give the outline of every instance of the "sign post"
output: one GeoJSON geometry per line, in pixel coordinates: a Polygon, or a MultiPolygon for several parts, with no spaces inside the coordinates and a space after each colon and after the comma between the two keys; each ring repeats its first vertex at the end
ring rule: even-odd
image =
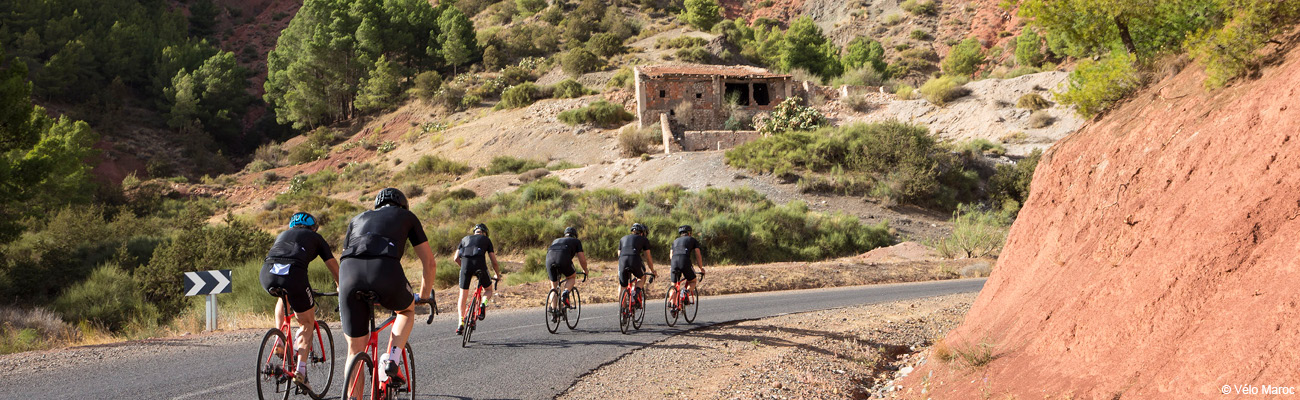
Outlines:
{"type": "Polygon", "coordinates": [[[205,307],[206,331],[215,331],[217,327],[218,310],[216,294],[223,293],[231,293],[231,287],[230,282],[231,270],[216,270],[212,271],[184,272],[186,278],[183,289],[186,296],[206,295],[205,307]]]}

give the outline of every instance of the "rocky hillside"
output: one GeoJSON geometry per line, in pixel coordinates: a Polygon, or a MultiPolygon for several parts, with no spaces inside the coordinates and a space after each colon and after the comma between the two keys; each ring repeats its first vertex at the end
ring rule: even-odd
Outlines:
{"type": "Polygon", "coordinates": [[[1264,69],[1257,79],[1208,93],[1202,85],[1206,76],[1201,68],[1189,68],[1133,96],[1131,100],[1060,142],[1043,157],[1033,181],[1032,192],[1012,229],[996,268],[964,323],[945,338],[928,362],[903,383],[905,396],[943,398],[1122,398],[1161,399],[1218,398],[1227,384],[1226,398],[1245,398],[1238,385],[1256,388],[1294,385],[1300,326],[1300,293],[1293,288],[1298,278],[1296,242],[1300,237],[1300,143],[1297,139],[1300,56],[1289,43],[1273,67],[1264,69]]]}

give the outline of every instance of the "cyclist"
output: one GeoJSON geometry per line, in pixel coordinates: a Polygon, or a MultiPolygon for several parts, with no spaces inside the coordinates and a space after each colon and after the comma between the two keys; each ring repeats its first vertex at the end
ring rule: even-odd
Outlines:
{"type": "MultiPolygon", "coordinates": [[[[321,235],[317,233],[319,226],[315,217],[305,212],[299,212],[292,215],[288,228],[278,236],[267,255],[259,277],[263,288],[269,292],[272,287],[279,287],[286,290],[289,306],[293,311],[300,326],[295,336],[295,343],[298,355],[296,379],[305,385],[306,369],[310,343],[315,330],[304,327],[315,327],[315,305],[308,277],[308,264],[317,257],[323,260],[337,283],[339,266],[338,261],[334,258],[329,245],[321,235]]],[[[281,321],[284,317],[284,298],[278,298],[275,309],[275,321],[281,321]]]]}
{"type": "MultiPolygon", "coordinates": [[[[655,270],[649,246],[649,241],[646,237],[648,229],[641,223],[634,223],[630,229],[631,233],[620,239],[618,252],[619,280],[620,287],[625,287],[632,278],[642,278],[645,274],[644,267],[649,266],[650,273],[654,274],[655,270]]],[[[644,289],[645,280],[639,280],[635,289],[644,289]]],[[[636,299],[636,291],[630,294],[636,299]]],[[[637,307],[642,306],[637,303],[637,307]]]]}
{"type": "Polygon", "coordinates": [[[680,279],[686,279],[687,293],[694,292],[697,279],[692,262],[693,256],[694,265],[698,265],[702,274],[704,271],[699,241],[693,237],[693,228],[689,225],[683,225],[678,228],[679,237],[672,244],[670,252],[671,278],[673,283],[677,283],[680,279]]]}
{"type": "Polygon", "coordinates": [[[458,299],[458,319],[460,323],[455,331],[458,335],[462,334],[464,329],[464,315],[469,312],[466,300],[469,295],[470,281],[471,277],[477,277],[479,285],[485,290],[482,298],[481,311],[478,316],[480,320],[484,318],[488,301],[493,295],[492,281],[488,279],[487,260],[491,260],[491,267],[494,273],[493,278],[499,278],[500,274],[493,244],[489,237],[488,227],[481,223],[473,227],[470,235],[463,238],[454,254],[454,261],[461,265],[459,280],[460,293],[458,299]]]}
{"type": "Polygon", "coordinates": [[[403,359],[401,352],[404,348],[412,328],[415,304],[431,297],[437,266],[420,221],[408,208],[407,198],[399,189],[385,188],[376,195],[373,210],[363,212],[351,220],[345,238],[340,275],[340,311],[343,330],[348,339],[349,361],[365,349],[369,335],[369,323],[372,317],[370,305],[352,295],[358,291],[372,291],[377,294],[376,303],[398,313],[390,334],[388,352],[379,356],[378,374],[381,381],[396,372],[403,359]],[[400,262],[408,240],[422,263],[421,290],[415,297],[400,262]]]}
{"type": "Polygon", "coordinates": [[[564,281],[561,300],[565,306],[569,306],[569,294],[575,283],[576,272],[572,261],[574,256],[578,257],[584,274],[588,273],[587,259],[583,249],[581,240],[577,238],[578,230],[573,227],[566,227],[563,232],[563,237],[555,239],[548,248],[545,263],[547,273],[553,290],[560,287],[559,282],[563,276],[564,281]]]}

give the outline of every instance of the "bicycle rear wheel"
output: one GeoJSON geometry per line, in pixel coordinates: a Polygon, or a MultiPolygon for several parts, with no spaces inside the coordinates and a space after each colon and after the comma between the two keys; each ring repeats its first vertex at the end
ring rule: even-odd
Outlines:
{"type": "Polygon", "coordinates": [[[292,390],[293,383],[287,372],[287,358],[285,353],[288,352],[284,333],[278,329],[272,328],[267,331],[262,340],[256,364],[256,385],[259,398],[263,400],[278,398],[287,400],[292,390]],[[276,352],[277,347],[281,348],[280,352],[276,352]]]}
{"type": "Polygon", "coordinates": [[[467,347],[471,340],[472,334],[476,325],[478,311],[480,306],[479,297],[475,296],[473,299],[469,312],[466,314],[466,318],[464,322],[462,337],[462,347],[467,347]]]}
{"type": "Polygon", "coordinates": [[[575,330],[581,315],[581,311],[582,303],[578,288],[576,287],[570,290],[569,299],[570,297],[570,303],[573,308],[566,311],[564,317],[567,327],[571,330],[575,330]]]}
{"type": "Polygon", "coordinates": [[[670,328],[676,324],[678,318],[678,314],[673,306],[673,299],[675,295],[675,286],[671,286],[666,290],[664,313],[666,323],[670,328]]]}
{"type": "Polygon", "coordinates": [[[390,385],[387,392],[391,398],[410,400],[414,400],[415,394],[415,360],[413,350],[408,342],[405,347],[402,366],[400,368],[400,374],[405,380],[405,384],[400,386],[394,386],[390,385]]]}
{"type": "Polygon", "coordinates": [[[640,329],[644,320],[645,312],[645,308],[644,293],[646,289],[643,288],[636,291],[636,302],[637,306],[633,310],[633,327],[638,330],[640,329]]]}
{"type": "Polygon", "coordinates": [[[548,331],[553,334],[557,333],[559,327],[561,315],[561,308],[564,304],[560,304],[560,293],[555,289],[551,289],[548,293],[544,309],[546,326],[548,331]]]}
{"type": "Polygon", "coordinates": [[[684,316],[687,323],[693,323],[696,317],[699,305],[698,290],[696,289],[689,289],[685,291],[686,293],[685,300],[687,300],[686,304],[683,307],[682,313],[684,316]]]}
{"type": "Polygon", "coordinates": [[[631,323],[631,316],[632,312],[631,301],[629,294],[626,288],[621,288],[619,296],[619,325],[621,333],[627,334],[631,323]]]}
{"type": "Polygon", "coordinates": [[[345,380],[343,383],[343,398],[348,399],[353,398],[374,400],[378,398],[379,390],[376,384],[374,366],[368,354],[364,353],[360,353],[354,357],[345,372],[345,380]]]}
{"type": "Polygon", "coordinates": [[[335,356],[334,340],[328,324],[317,321],[315,336],[308,356],[307,377],[313,391],[318,395],[322,396],[327,393],[332,383],[335,371],[335,356]]]}

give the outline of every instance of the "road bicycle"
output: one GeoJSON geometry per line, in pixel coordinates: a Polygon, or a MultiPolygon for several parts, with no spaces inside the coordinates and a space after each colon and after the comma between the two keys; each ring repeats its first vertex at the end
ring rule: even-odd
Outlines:
{"type": "MultiPolygon", "coordinates": [[[[561,292],[559,288],[553,288],[549,291],[544,308],[547,330],[553,334],[557,332],[561,318],[570,330],[575,329],[581,316],[581,298],[579,290],[576,284],[570,291],[567,299],[561,299],[561,292]]],[[[583,275],[584,284],[588,275],[582,272],[577,273],[583,275]]],[[[561,278],[561,282],[565,281],[561,278]]]]}
{"type": "MultiPolygon", "coordinates": [[[[281,299],[284,306],[283,315],[276,328],[269,329],[263,337],[256,363],[256,385],[259,398],[264,400],[276,398],[287,399],[292,393],[305,394],[314,399],[319,398],[328,391],[333,379],[335,369],[333,336],[328,325],[317,320],[314,327],[315,339],[309,342],[306,375],[308,385],[297,384],[294,379],[297,375],[298,350],[289,336],[292,318],[295,314],[289,306],[288,290],[281,287],[268,288],[269,293],[281,299]]],[[[337,292],[323,293],[313,290],[310,294],[314,297],[337,296],[337,292]]]]}
{"type": "Polygon", "coordinates": [[[644,319],[644,293],[653,282],[656,275],[651,273],[647,273],[643,275],[648,278],[646,288],[642,290],[636,290],[636,284],[641,278],[634,278],[629,280],[628,284],[620,289],[619,298],[619,324],[621,333],[627,334],[630,328],[639,330],[644,319]],[[631,295],[635,290],[635,299],[631,295]]]}
{"type": "MultiPolygon", "coordinates": [[[[483,286],[478,285],[470,301],[470,310],[466,313],[462,322],[462,347],[467,347],[471,340],[471,336],[476,327],[476,321],[483,319],[482,300],[482,296],[483,286]]],[[[496,289],[497,282],[499,282],[499,277],[491,279],[494,290],[496,289]]]]}
{"type": "MultiPolygon", "coordinates": [[[[393,325],[397,316],[395,311],[385,320],[377,326],[373,317],[378,296],[374,291],[358,291],[351,294],[357,299],[371,305],[370,331],[368,342],[364,350],[353,357],[346,371],[342,399],[356,399],[383,400],[402,399],[413,400],[416,386],[414,371],[414,354],[409,342],[405,346],[402,353],[402,361],[396,374],[390,374],[386,380],[381,381],[377,373],[377,362],[371,358],[369,354],[380,354],[378,346],[379,333],[393,325]]],[[[421,299],[415,304],[430,304],[432,310],[426,322],[430,325],[437,312],[437,305],[431,294],[429,299],[421,299]]]]}
{"type": "MultiPolygon", "coordinates": [[[[687,323],[693,323],[697,313],[699,302],[697,289],[687,290],[687,279],[680,279],[668,288],[665,297],[665,321],[670,328],[675,325],[679,317],[683,317],[687,323]]],[[[705,273],[700,271],[697,285],[703,281],[705,273]]]]}

